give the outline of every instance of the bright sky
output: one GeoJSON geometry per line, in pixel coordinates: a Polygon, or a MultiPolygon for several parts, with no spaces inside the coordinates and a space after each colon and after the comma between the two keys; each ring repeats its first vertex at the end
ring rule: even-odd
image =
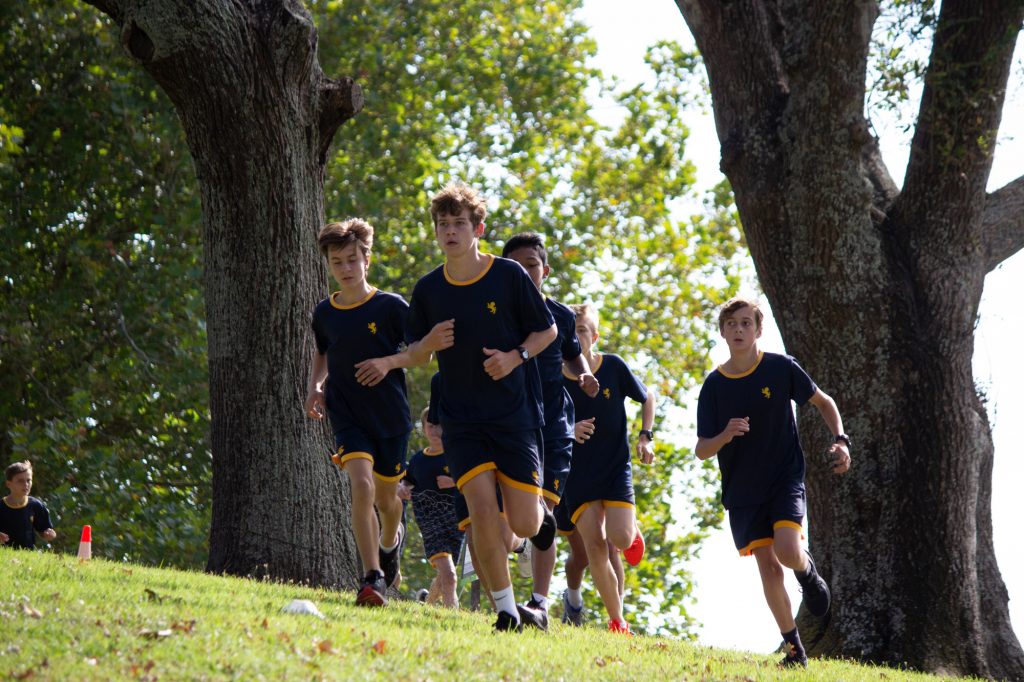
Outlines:
{"type": "MultiPolygon", "coordinates": [[[[1011,619],[1019,638],[1024,638],[1024,549],[1019,541],[1018,508],[1012,500],[1024,484],[1024,462],[1019,454],[1019,437],[1013,433],[1013,417],[1024,414],[1024,389],[1014,353],[1024,335],[1024,320],[1014,296],[1024,289],[1024,251],[1002,265],[987,277],[976,336],[975,381],[987,395],[996,448],[993,491],[994,538],[998,562],[1010,595],[1011,619]]],[[[695,574],[697,606],[691,612],[702,625],[700,640],[702,644],[767,653],[775,650],[781,638],[764,600],[754,560],[738,558],[727,529],[721,530],[704,543],[700,559],[690,567],[695,574]]],[[[661,39],[674,39],[691,48],[694,43],[675,3],[670,0],[585,0],[583,16],[600,48],[595,65],[629,85],[648,80],[651,75],[642,61],[646,47],[661,39]]],[[[1024,173],[1024,86],[1018,83],[1008,98],[989,189],[996,189],[1024,173]]],[[[698,182],[707,188],[720,179],[718,139],[710,116],[692,116],[687,122],[692,132],[687,142],[687,156],[698,166],[698,182]]],[[[909,141],[895,126],[876,121],[886,162],[897,181],[902,177],[909,141]]],[[[783,344],[773,321],[769,321],[760,345],[767,350],[783,351],[783,344]]],[[[596,112],[599,119],[613,125],[617,115],[614,108],[600,103],[596,112]]],[[[791,574],[788,579],[794,609],[801,598],[791,574]]],[[[712,359],[717,364],[727,359],[727,349],[718,349],[712,359]]],[[[834,396],[841,407],[843,396],[834,396]]]]}

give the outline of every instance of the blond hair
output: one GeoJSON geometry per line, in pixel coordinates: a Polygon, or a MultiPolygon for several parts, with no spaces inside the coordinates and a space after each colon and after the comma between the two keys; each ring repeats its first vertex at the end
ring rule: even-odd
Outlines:
{"type": "Polygon", "coordinates": [[[591,322],[595,331],[598,329],[599,323],[599,314],[596,306],[590,303],[586,303],[582,304],[572,304],[568,307],[575,313],[577,320],[581,318],[585,319],[591,322]]]}

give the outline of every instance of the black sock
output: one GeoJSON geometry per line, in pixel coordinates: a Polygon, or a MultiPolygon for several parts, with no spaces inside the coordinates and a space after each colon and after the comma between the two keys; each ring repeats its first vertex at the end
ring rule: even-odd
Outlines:
{"type": "Polygon", "coordinates": [[[795,626],[791,631],[782,633],[781,634],[785,642],[792,647],[792,653],[791,655],[801,657],[806,655],[800,639],[798,630],[795,626]]]}

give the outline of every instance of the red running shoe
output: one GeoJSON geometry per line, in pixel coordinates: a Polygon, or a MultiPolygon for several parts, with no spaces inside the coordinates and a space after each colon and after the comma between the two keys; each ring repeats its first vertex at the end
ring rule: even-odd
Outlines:
{"type": "Polygon", "coordinates": [[[644,556],[646,547],[644,537],[637,526],[635,537],[630,546],[623,550],[623,555],[626,560],[631,566],[635,566],[640,563],[644,556]]]}
{"type": "Polygon", "coordinates": [[[608,624],[608,628],[611,633],[623,634],[628,636],[632,636],[628,623],[624,620],[610,620],[608,624]]]}

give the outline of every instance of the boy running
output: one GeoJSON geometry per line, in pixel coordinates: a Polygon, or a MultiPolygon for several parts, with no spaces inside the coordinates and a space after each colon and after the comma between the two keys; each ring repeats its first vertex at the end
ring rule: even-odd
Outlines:
{"type": "Polygon", "coordinates": [[[56,533],[51,522],[48,509],[42,501],[30,495],[33,481],[33,470],[31,462],[27,460],[13,463],[5,469],[5,483],[9,492],[0,505],[0,545],[14,548],[33,549],[35,545],[35,534],[39,533],[48,543],[56,538],[56,533]]]}
{"type": "MultiPolygon", "coordinates": [[[[385,606],[387,587],[396,587],[400,579],[400,555],[405,532],[401,522],[403,507],[395,492],[404,472],[406,451],[411,427],[404,372],[389,373],[380,367],[398,366],[396,356],[403,341],[408,305],[400,295],[380,291],[366,281],[374,232],[372,226],[358,218],[324,225],[318,236],[319,247],[341,289],[319,303],[314,311],[312,323],[316,344],[304,408],[309,418],[322,419],[326,411],[335,435],[336,452],[331,459],[349,475],[352,495],[352,524],[364,574],[356,599],[357,606],[385,606]]],[[[439,335],[429,335],[428,344],[440,345],[439,335]]]]}
{"type": "Polygon", "coordinates": [[[458,528],[455,506],[455,483],[450,476],[450,471],[445,458],[440,426],[429,421],[429,407],[421,412],[421,428],[429,444],[410,458],[404,479],[399,490],[399,497],[411,500],[416,520],[422,535],[425,553],[428,561],[434,568],[437,574],[431,584],[426,602],[433,603],[440,601],[448,608],[459,608],[456,592],[456,575],[454,563],[458,558],[461,550],[464,533],[458,528]]]}
{"type": "Polygon", "coordinates": [[[609,617],[609,630],[628,634],[631,630],[623,617],[618,580],[610,560],[608,542],[623,551],[631,547],[637,536],[631,462],[624,400],[630,398],[642,404],[641,423],[636,451],[642,463],[649,464],[653,461],[653,434],[651,430],[655,413],[655,395],[633,373],[619,355],[594,352],[599,337],[597,311],[592,305],[573,305],[572,309],[576,314],[576,332],[585,358],[602,388],[595,398],[584,394],[575,375],[565,373],[565,383],[574,404],[577,420],[588,423],[593,427],[588,436],[579,438],[574,446],[572,463],[563,498],[566,513],[583,540],[592,576],[609,617]]]}
{"type": "Polygon", "coordinates": [[[484,230],[485,202],[473,189],[461,184],[449,184],[434,197],[430,207],[436,235],[446,262],[420,279],[413,292],[406,338],[411,345],[421,340],[433,326],[444,325],[449,345],[438,353],[440,380],[439,408],[445,451],[454,479],[467,502],[479,571],[486,577],[498,614],[495,630],[518,631],[524,622],[546,630],[546,614],[515,603],[502,531],[495,484],[500,488],[505,516],[513,532],[520,537],[534,537],[538,546],[549,546],[555,533],[554,519],[539,502],[542,480],[539,430],[543,423],[540,380],[534,358],[557,337],[557,328],[538,290],[518,263],[479,252],[479,240],[484,230]]]}
{"type": "MultiPolygon", "coordinates": [[[[536,359],[542,382],[544,425],[542,429],[543,449],[543,501],[550,511],[559,502],[569,472],[573,446],[574,411],[572,402],[563,384],[562,371],[564,362],[568,371],[577,376],[581,388],[590,398],[597,395],[599,385],[582,355],[580,344],[575,331],[576,318],[572,310],[548,296],[544,296],[545,303],[555,321],[559,336],[536,359]]],[[[542,282],[550,273],[543,238],[536,233],[526,232],[512,236],[504,245],[502,255],[521,264],[538,290],[542,292],[542,282]]],[[[531,554],[533,591],[527,606],[547,611],[548,593],[556,559],[556,547],[553,543],[548,549],[535,548],[531,554]]]]}
{"type": "Polygon", "coordinates": [[[842,419],[833,399],[821,391],[792,357],[758,350],[763,314],[755,302],[736,297],[725,304],[719,315],[719,329],[729,348],[730,359],[707,375],[698,399],[696,455],[703,460],[717,455],[722,479],[722,501],[727,510],[734,541],[741,556],[755,556],[766,600],[780,629],[787,653],[780,665],[807,667],[807,660],[784,585],[783,566],[793,570],[802,589],[804,602],[811,614],[822,618],[831,606],[828,586],[817,572],[810,553],[801,549],[801,530],[806,505],[804,483],[805,464],[791,403],[815,405],[835,439],[830,449],[835,474],[845,473],[850,467],[850,439],[843,431],[842,419]]]}

